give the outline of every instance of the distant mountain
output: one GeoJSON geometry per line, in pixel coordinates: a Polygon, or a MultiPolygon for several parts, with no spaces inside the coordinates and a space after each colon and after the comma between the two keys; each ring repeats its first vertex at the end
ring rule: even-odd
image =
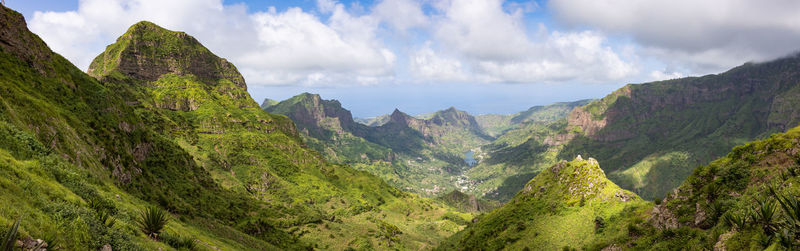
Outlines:
{"type": "Polygon", "coordinates": [[[304,93],[265,108],[267,111],[287,115],[296,123],[307,145],[323,153],[326,158],[336,162],[352,164],[356,168],[370,172],[405,190],[435,196],[449,190],[462,189],[470,183],[458,182],[457,176],[466,166],[463,154],[471,149],[487,143],[491,140],[481,129],[474,117],[465,112],[452,108],[432,113],[429,119],[419,119],[404,113],[396,109],[392,114],[386,117],[386,122],[378,126],[368,126],[355,122],[350,112],[342,107],[338,101],[322,99],[319,95],[304,93]]]}
{"type": "Polygon", "coordinates": [[[695,167],[720,156],[733,146],[796,126],[800,119],[800,56],[794,55],[764,63],[749,63],[721,74],[628,85],[599,100],[573,108],[567,117],[550,123],[524,123],[516,129],[508,130],[491,143],[482,147],[482,161],[465,174],[472,180],[480,180],[474,192],[501,201],[507,200],[537,173],[558,160],[579,154],[593,156],[603,163],[609,179],[647,199],[663,196],[681,183],[695,167]]]}
{"type": "Polygon", "coordinates": [[[572,102],[560,102],[544,106],[534,106],[525,111],[509,115],[492,114],[480,115],[476,116],[476,119],[483,130],[493,137],[498,137],[502,135],[507,131],[518,127],[518,125],[529,123],[537,123],[542,124],[554,122],[567,117],[573,108],[585,105],[593,100],[586,99],[572,102]]]}
{"type": "Polygon", "coordinates": [[[625,86],[602,99],[574,110],[569,115],[567,129],[578,131],[562,151],[561,157],[579,154],[586,154],[594,156],[608,167],[609,177],[623,187],[633,190],[646,198],[662,196],[676,187],[699,165],[724,155],[731,147],[797,126],[800,121],[800,54],[794,55],[764,63],[749,63],[720,74],[625,86]]]}
{"type": "Polygon", "coordinates": [[[579,156],[574,160],[569,162],[563,161],[548,168],[527,183],[524,188],[510,201],[501,207],[477,218],[477,221],[448,239],[437,249],[444,250],[462,249],[467,250],[522,250],[526,249],[543,250],[555,250],[565,248],[580,248],[606,238],[618,238],[627,236],[625,232],[631,214],[636,214],[638,208],[646,208],[650,205],[631,192],[622,189],[606,178],[597,161],[591,158],[584,160],[579,156]]]}
{"type": "Polygon", "coordinates": [[[265,98],[260,107],[262,108],[260,109],[266,109],[271,106],[275,105],[279,103],[279,101],[274,100],[267,98],[265,98]]]}
{"type": "Polygon", "coordinates": [[[287,115],[296,124],[307,144],[323,154],[329,160],[341,163],[370,163],[375,160],[380,161],[391,162],[395,154],[388,148],[365,140],[363,136],[369,133],[370,128],[355,122],[350,112],[342,107],[337,100],[323,100],[318,94],[303,93],[268,107],[264,110],[273,113],[287,115]]]}
{"type": "Polygon", "coordinates": [[[360,123],[371,127],[375,127],[383,125],[389,121],[390,117],[389,115],[381,115],[381,116],[366,118],[354,118],[354,120],[358,123],[360,123]]]}

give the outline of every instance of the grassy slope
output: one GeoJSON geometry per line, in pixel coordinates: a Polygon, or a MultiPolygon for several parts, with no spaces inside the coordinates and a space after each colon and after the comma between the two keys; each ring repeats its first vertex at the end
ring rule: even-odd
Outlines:
{"type": "MultiPolygon", "coordinates": [[[[245,218],[244,212],[255,207],[246,197],[222,190],[175,144],[148,129],[135,113],[113,92],[73,66],[65,59],[49,50],[41,40],[27,30],[21,14],[0,6],[0,20],[6,33],[1,38],[4,45],[0,54],[2,96],[0,100],[0,125],[4,139],[0,151],[2,162],[2,200],[0,222],[4,225],[22,216],[21,233],[38,238],[43,238],[66,249],[98,248],[109,243],[115,249],[141,249],[166,248],[163,244],[150,241],[138,232],[132,221],[144,206],[151,203],[167,208],[177,217],[168,226],[168,231],[177,231],[222,248],[245,249],[246,245],[220,238],[206,229],[223,229],[237,218],[245,218]],[[113,228],[100,223],[99,211],[109,212],[117,221],[113,228]],[[205,201],[224,201],[228,203],[209,204],[205,201]],[[200,223],[194,219],[208,218],[200,223]]],[[[265,249],[274,246],[234,231],[228,237],[251,241],[250,248],[265,249]]],[[[265,234],[285,239],[284,248],[293,246],[290,235],[268,230],[265,234]]]]}
{"type": "Polygon", "coordinates": [[[625,226],[632,217],[643,213],[642,209],[647,208],[649,203],[638,198],[635,194],[621,189],[606,178],[595,160],[577,159],[569,162],[564,161],[547,169],[533,179],[510,201],[500,208],[478,218],[478,221],[452,237],[438,248],[444,250],[456,249],[461,250],[520,250],[526,248],[538,250],[552,250],[564,247],[595,249],[594,243],[602,243],[611,239],[628,235],[625,226]]]}
{"type": "MultiPolygon", "coordinates": [[[[335,248],[389,245],[404,248],[414,248],[433,245],[440,239],[459,229],[458,224],[441,217],[451,210],[431,201],[398,191],[376,177],[346,166],[330,164],[316,152],[303,147],[292,123],[285,116],[269,114],[260,109],[245,91],[229,79],[202,79],[190,74],[165,74],[155,81],[138,80],[111,69],[107,75],[100,76],[107,85],[115,87],[118,92],[126,94],[126,99],[137,100],[136,112],[150,123],[161,126],[156,129],[181,147],[226,190],[246,195],[262,204],[270,214],[266,218],[280,229],[287,231],[304,242],[319,248],[335,248]],[[345,236],[337,235],[342,232],[351,233],[345,236]]],[[[262,229],[262,222],[257,220],[237,223],[244,231],[258,236],[262,229]]],[[[158,27],[154,31],[167,34],[161,43],[173,43],[171,33],[158,27]]],[[[112,48],[120,44],[138,44],[121,39],[112,48]]],[[[93,65],[94,69],[108,69],[108,67],[93,65]]],[[[140,39],[126,34],[122,38],[140,39]]]]}
{"type": "MultiPolygon", "coordinates": [[[[589,100],[580,101],[533,107],[526,111],[511,116],[507,116],[508,124],[498,138],[490,143],[481,147],[479,156],[481,160],[478,165],[467,171],[466,175],[471,179],[479,182],[471,192],[497,201],[508,201],[535,175],[558,161],[558,154],[563,145],[546,142],[546,140],[560,134],[568,134],[566,116],[575,107],[586,104],[589,100]]],[[[484,121],[484,127],[489,126],[484,121]]]]}
{"type": "Polygon", "coordinates": [[[647,222],[640,220],[640,224],[632,224],[629,228],[635,230],[634,239],[624,239],[616,240],[617,245],[659,250],[668,249],[680,249],[688,246],[697,249],[712,249],[723,246],[730,250],[754,249],[758,250],[770,247],[772,250],[793,249],[800,247],[800,238],[797,227],[791,228],[785,212],[776,201],[776,197],[770,191],[769,187],[775,188],[778,194],[796,198],[800,191],[800,133],[800,126],[784,133],[774,134],[766,139],[735,147],[729,154],[695,170],[682,184],[651,212],[647,222]],[[773,220],[766,221],[759,217],[762,206],[758,202],[772,203],[775,207],[773,220]],[[732,226],[724,220],[730,215],[739,216],[745,219],[743,226],[732,226]],[[787,239],[791,246],[782,246],[775,233],[783,233],[782,229],[787,229],[789,235],[787,239]]]}

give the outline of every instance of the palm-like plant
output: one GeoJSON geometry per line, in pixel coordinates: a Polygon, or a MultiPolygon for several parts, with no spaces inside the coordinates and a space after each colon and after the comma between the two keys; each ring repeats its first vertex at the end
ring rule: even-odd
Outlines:
{"type": "Polygon", "coordinates": [[[771,235],[777,231],[779,227],[778,217],[777,212],[778,207],[775,201],[768,199],[756,199],[758,208],[753,209],[753,222],[761,226],[763,231],[768,235],[771,235]]]}
{"type": "Polygon", "coordinates": [[[158,236],[168,221],[168,217],[166,212],[156,207],[147,207],[141,214],[137,221],[142,231],[149,237],[154,239],[158,239],[158,236]]]}
{"type": "Polygon", "coordinates": [[[2,238],[3,242],[1,247],[3,251],[12,251],[16,242],[18,228],[21,220],[21,218],[18,218],[17,220],[5,234],[6,235],[2,238]]]}

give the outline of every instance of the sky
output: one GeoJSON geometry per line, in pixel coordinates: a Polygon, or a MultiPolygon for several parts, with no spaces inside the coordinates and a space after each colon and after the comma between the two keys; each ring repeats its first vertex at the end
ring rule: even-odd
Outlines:
{"type": "Polygon", "coordinates": [[[626,84],[718,73],[747,62],[762,62],[793,53],[800,49],[800,1],[790,0],[635,0],[362,0],[35,0],[6,0],[7,6],[22,13],[32,31],[37,34],[55,51],[85,71],[92,59],[137,21],[148,20],[168,29],[188,32],[216,54],[234,63],[245,78],[252,97],[259,103],[265,98],[282,100],[303,92],[320,93],[324,99],[337,99],[357,117],[368,117],[391,113],[396,108],[411,114],[427,113],[453,106],[474,114],[512,114],[536,105],[601,97],[626,84]]]}

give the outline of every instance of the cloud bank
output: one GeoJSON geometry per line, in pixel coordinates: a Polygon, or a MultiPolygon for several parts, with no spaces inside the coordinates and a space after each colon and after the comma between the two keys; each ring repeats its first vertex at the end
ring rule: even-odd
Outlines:
{"type": "Polygon", "coordinates": [[[236,64],[250,85],[349,86],[385,84],[428,83],[617,83],[632,80],[656,80],[717,71],[751,60],[767,60],[794,51],[800,42],[800,2],[789,0],[754,1],[734,0],[690,1],[552,0],[541,6],[535,2],[507,2],[500,0],[379,0],[368,6],[331,0],[318,0],[312,9],[291,8],[253,11],[243,4],[226,5],[220,0],[80,0],[77,10],[65,12],[36,12],[28,25],[55,50],[85,70],[93,58],[131,25],[141,20],[149,20],[169,29],[184,31],[196,37],[214,52],[236,64]],[[551,15],[553,20],[534,18],[551,15]]]}

